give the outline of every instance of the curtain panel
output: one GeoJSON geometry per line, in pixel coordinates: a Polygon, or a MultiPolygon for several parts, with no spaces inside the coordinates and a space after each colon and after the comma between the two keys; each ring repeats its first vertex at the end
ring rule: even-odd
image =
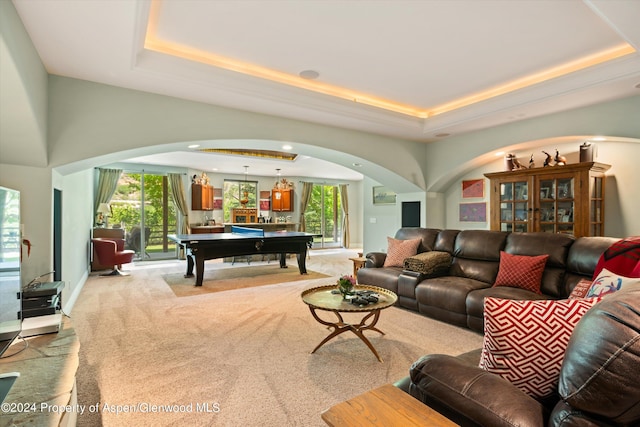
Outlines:
{"type": "Polygon", "coordinates": [[[350,248],[350,236],[348,206],[348,192],[347,194],[348,184],[339,184],[340,191],[341,203],[343,212],[342,229],[342,240],[344,248],[350,248]]]}
{"type": "Polygon", "coordinates": [[[189,211],[186,199],[182,175],[180,174],[169,173],[168,176],[170,187],[170,193],[179,213],[179,227],[178,232],[181,234],[189,234],[189,218],[188,213],[189,211]]]}
{"type": "Polygon", "coordinates": [[[306,211],[311,198],[312,193],[313,183],[309,182],[303,182],[302,193],[300,199],[300,218],[299,231],[304,232],[306,231],[306,227],[305,214],[306,211]]]}
{"type": "Polygon", "coordinates": [[[109,203],[117,187],[118,182],[123,170],[118,169],[111,169],[97,168],[98,174],[98,182],[94,204],[94,216],[97,215],[97,210],[101,203],[109,203]]]}

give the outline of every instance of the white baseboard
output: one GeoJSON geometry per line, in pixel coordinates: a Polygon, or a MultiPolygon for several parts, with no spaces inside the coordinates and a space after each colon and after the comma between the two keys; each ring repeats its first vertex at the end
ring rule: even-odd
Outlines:
{"type": "Polygon", "coordinates": [[[85,272],[76,285],[73,287],[74,291],[70,296],[67,301],[63,301],[63,312],[70,315],[74,305],[78,298],[80,293],[82,290],[89,276],[89,272],[85,272]]]}

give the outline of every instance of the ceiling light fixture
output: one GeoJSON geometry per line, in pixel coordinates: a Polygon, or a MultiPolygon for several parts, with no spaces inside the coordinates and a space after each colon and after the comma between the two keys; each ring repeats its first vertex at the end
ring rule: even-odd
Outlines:
{"type": "Polygon", "coordinates": [[[300,77],[307,80],[314,80],[318,78],[319,77],[319,73],[317,71],[313,70],[304,70],[299,73],[300,77]]]}
{"type": "Polygon", "coordinates": [[[198,144],[192,144],[187,146],[189,147],[187,148],[194,149],[200,147],[200,145],[198,144]]]}
{"type": "Polygon", "coordinates": [[[626,43],[535,73],[489,89],[430,108],[422,108],[368,95],[346,88],[331,85],[290,74],[225,57],[190,46],[162,39],[157,31],[162,1],[152,1],[144,44],[144,49],[206,64],[228,70],[312,91],[410,116],[424,119],[455,110],[527,87],[635,53],[637,52],[630,44],[626,43]]]}
{"type": "Polygon", "coordinates": [[[290,145],[283,145],[282,148],[284,150],[292,150],[293,147],[290,145]]]}

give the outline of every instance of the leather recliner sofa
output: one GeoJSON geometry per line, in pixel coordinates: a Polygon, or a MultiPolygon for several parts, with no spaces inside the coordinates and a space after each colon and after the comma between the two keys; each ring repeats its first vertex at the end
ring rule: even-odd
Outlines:
{"type": "Polygon", "coordinates": [[[629,286],[606,297],[583,315],[573,331],[565,351],[558,381],[557,392],[544,399],[536,400],[500,376],[478,368],[479,350],[458,357],[438,354],[424,356],[410,367],[410,376],[395,384],[402,389],[463,427],[515,427],[605,427],[640,426],[640,382],[637,377],[640,370],[640,287],[629,286]]]}
{"type": "Polygon", "coordinates": [[[406,270],[402,267],[383,267],[386,253],[378,252],[367,253],[365,266],[357,271],[357,278],[359,283],[381,287],[395,292],[398,296],[397,305],[445,322],[483,332],[484,297],[491,297],[520,300],[557,299],[567,298],[580,279],[591,279],[601,254],[618,239],[607,237],[587,237],[575,238],[567,234],[505,232],[482,230],[446,230],[407,227],[398,230],[394,238],[403,240],[421,238],[418,253],[429,251],[444,251],[452,255],[452,261],[447,272],[436,277],[427,277],[419,273],[406,270]],[[498,274],[501,251],[516,255],[534,256],[549,254],[541,281],[541,294],[520,288],[508,287],[492,287],[498,274]]]}

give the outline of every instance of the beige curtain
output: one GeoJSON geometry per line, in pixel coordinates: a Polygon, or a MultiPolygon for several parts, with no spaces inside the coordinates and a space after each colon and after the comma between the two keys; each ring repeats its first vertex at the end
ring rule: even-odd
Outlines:
{"type": "Polygon", "coordinates": [[[342,240],[344,248],[350,248],[350,237],[348,205],[348,195],[347,190],[348,186],[345,184],[339,184],[340,191],[341,203],[343,212],[342,231],[342,240]]]}
{"type": "Polygon", "coordinates": [[[309,182],[303,182],[302,193],[300,199],[300,218],[299,231],[304,232],[306,231],[306,227],[305,214],[306,211],[311,198],[313,183],[309,182]]]}
{"type": "Polygon", "coordinates": [[[168,176],[170,187],[170,193],[180,215],[180,220],[179,222],[180,226],[178,232],[180,234],[189,234],[189,218],[188,213],[189,211],[186,199],[183,182],[181,174],[177,174],[169,173],[168,176]]]}
{"type": "Polygon", "coordinates": [[[94,201],[94,216],[97,215],[97,210],[101,203],[109,203],[117,187],[118,181],[122,172],[120,169],[108,169],[98,168],[98,183],[95,200],[94,201]]]}

